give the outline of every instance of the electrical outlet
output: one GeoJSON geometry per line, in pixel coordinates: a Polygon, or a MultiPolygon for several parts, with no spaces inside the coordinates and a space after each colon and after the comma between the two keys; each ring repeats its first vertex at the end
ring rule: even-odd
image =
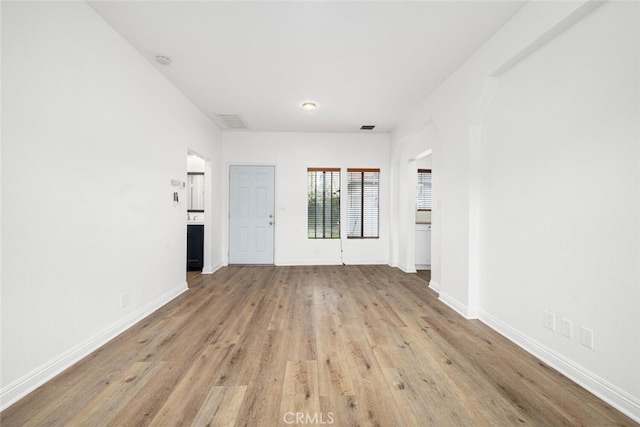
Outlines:
{"type": "Polygon", "coordinates": [[[544,312],[544,327],[545,327],[553,331],[555,331],[555,314],[546,310],[544,312]]]}
{"type": "Polygon", "coordinates": [[[128,304],[128,293],[125,292],[125,293],[120,294],[120,308],[125,308],[128,304]]]}
{"type": "Polygon", "coordinates": [[[572,323],[569,319],[562,318],[561,321],[561,332],[563,336],[570,338],[572,338],[572,323]]]}
{"type": "Polygon", "coordinates": [[[581,335],[580,340],[581,344],[591,349],[595,348],[594,347],[594,342],[593,331],[585,327],[581,327],[581,335]]]}

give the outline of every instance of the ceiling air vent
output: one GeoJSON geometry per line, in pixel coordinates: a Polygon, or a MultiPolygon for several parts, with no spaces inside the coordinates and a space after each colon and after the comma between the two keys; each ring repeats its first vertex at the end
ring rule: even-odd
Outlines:
{"type": "Polygon", "coordinates": [[[362,125],[360,129],[361,130],[370,130],[374,129],[375,125],[362,125]]]}
{"type": "Polygon", "coordinates": [[[227,128],[235,130],[240,130],[249,129],[248,125],[245,122],[242,117],[238,114],[215,114],[218,118],[227,128]]]}

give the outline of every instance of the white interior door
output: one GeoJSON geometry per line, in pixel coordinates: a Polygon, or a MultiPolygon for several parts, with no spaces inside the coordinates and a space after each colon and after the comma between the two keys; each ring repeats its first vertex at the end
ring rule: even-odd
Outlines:
{"type": "Polygon", "coordinates": [[[229,264],[274,264],[274,166],[230,166],[230,185],[229,260],[229,264]]]}

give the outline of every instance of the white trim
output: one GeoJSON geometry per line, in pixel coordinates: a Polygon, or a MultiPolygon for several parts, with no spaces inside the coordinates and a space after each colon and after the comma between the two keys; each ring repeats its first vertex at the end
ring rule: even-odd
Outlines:
{"type": "Polygon", "coordinates": [[[445,292],[439,291],[440,295],[438,299],[448,306],[454,310],[459,314],[466,319],[477,319],[477,314],[475,310],[471,311],[467,306],[451,296],[445,292]]]}
{"type": "Polygon", "coordinates": [[[5,409],[40,386],[111,340],[189,289],[186,280],[134,312],[128,315],[88,340],[75,346],[4,387],[0,391],[0,411],[5,409]]]}
{"type": "Polygon", "coordinates": [[[306,260],[297,260],[295,261],[278,261],[273,265],[278,266],[294,267],[297,266],[335,266],[343,264],[339,261],[328,261],[306,260]]]}
{"type": "Polygon", "coordinates": [[[508,325],[483,311],[479,310],[479,320],[542,361],[601,399],[636,421],[640,423],[640,399],[633,396],[559,353],[508,325]]]}
{"type": "Polygon", "coordinates": [[[218,263],[212,266],[204,266],[202,270],[201,274],[212,274],[224,266],[222,262],[218,262],[218,263]]]}
{"type": "MultiPolygon", "coordinates": [[[[289,260],[281,261],[279,260],[273,265],[278,266],[322,266],[343,265],[343,263],[339,260],[325,260],[309,259],[307,260],[303,259],[293,261],[289,260]]],[[[364,265],[388,265],[383,260],[377,261],[365,261],[359,260],[352,262],[345,260],[344,265],[351,266],[364,265]]]]}
{"type": "Polygon", "coordinates": [[[415,266],[411,267],[410,267],[403,265],[398,264],[397,267],[398,268],[405,273],[411,274],[416,273],[417,273],[417,270],[415,268],[415,266]]]}
{"type": "Polygon", "coordinates": [[[480,309],[476,307],[467,307],[467,319],[478,319],[479,317],[479,315],[480,309]]]}
{"type": "Polygon", "coordinates": [[[436,292],[436,293],[440,294],[442,287],[439,283],[433,280],[430,280],[429,284],[429,288],[436,292]]]}

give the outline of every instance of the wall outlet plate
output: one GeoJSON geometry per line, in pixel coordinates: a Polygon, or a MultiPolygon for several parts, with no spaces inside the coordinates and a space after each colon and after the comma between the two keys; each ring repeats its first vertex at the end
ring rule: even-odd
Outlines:
{"type": "Polygon", "coordinates": [[[128,293],[125,292],[120,295],[120,308],[125,308],[128,304],[128,293]]]}
{"type": "Polygon", "coordinates": [[[581,333],[580,340],[581,344],[588,348],[593,349],[594,347],[594,342],[593,331],[585,327],[581,327],[581,333]]]}
{"type": "Polygon", "coordinates": [[[561,321],[561,331],[562,335],[568,337],[568,338],[572,338],[572,323],[569,319],[562,318],[561,321]]]}
{"type": "Polygon", "coordinates": [[[544,326],[548,329],[555,331],[555,314],[545,309],[544,314],[544,326]]]}

